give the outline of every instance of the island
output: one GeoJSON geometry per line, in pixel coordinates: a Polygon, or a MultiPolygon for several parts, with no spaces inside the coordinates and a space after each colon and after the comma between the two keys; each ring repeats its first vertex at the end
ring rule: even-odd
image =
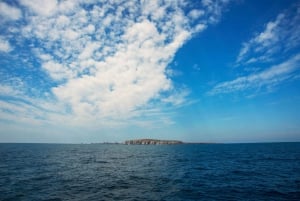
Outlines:
{"type": "Polygon", "coordinates": [[[128,140],[124,142],[124,144],[129,145],[170,145],[179,144],[183,144],[183,142],[182,141],[174,140],[166,140],[150,139],[136,139],[134,140],[128,140]]]}

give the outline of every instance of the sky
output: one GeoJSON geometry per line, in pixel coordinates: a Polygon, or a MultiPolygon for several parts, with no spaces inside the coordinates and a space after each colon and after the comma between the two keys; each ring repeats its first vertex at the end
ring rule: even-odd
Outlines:
{"type": "Polygon", "coordinates": [[[144,138],[173,139],[189,142],[268,142],[300,141],[300,1],[292,0],[170,0],[111,0],[107,1],[91,0],[0,0],[0,142],[84,143],[107,142],[121,142],[128,139],[144,138]]]}

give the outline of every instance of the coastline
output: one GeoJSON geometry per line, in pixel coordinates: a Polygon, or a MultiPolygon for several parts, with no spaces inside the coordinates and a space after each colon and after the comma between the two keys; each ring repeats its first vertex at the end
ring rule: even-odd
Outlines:
{"type": "Polygon", "coordinates": [[[180,144],[184,144],[184,142],[177,140],[166,140],[150,139],[135,139],[133,140],[127,140],[123,143],[126,145],[171,145],[180,144]]]}

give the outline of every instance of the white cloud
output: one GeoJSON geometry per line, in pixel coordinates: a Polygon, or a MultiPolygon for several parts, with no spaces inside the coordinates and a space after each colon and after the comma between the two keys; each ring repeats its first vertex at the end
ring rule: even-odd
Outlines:
{"type": "Polygon", "coordinates": [[[280,14],[274,22],[269,22],[266,26],[265,30],[261,33],[254,39],[256,43],[261,44],[263,46],[269,46],[269,43],[274,43],[272,42],[278,41],[278,36],[276,32],[276,31],[278,28],[278,26],[283,18],[284,18],[284,15],[282,14],[280,14]]]}
{"type": "Polygon", "coordinates": [[[12,49],[12,48],[9,42],[2,37],[0,37],[0,52],[3,51],[1,52],[6,52],[7,53],[11,51],[12,49]]]}
{"type": "Polygon", "coordinates": [[[3,97],[8,97],[11,99],[20,99],[24,100],[27,98],[25,98],[28,88],[28,87],[24,81],[21,78],[12,76],[4,76],[0,74],[1,75],[0,88],[0,96],[3,97]]]}
{"type": "MultiPolygon", "coordinates": [[[[59,121],[53,121],[53,118],[57,118],[58,117],[57,113],[42,107],[44,103],[40,100],[35,99],[35,100],[32,99],[28,97],[27,98],[25,94],[17,94],[19,95],[15,95],[13,100],[8,101],[4,101],[0,100],[0,120],[3,120],[11,122],[16,122],[20,123],[24,125],[43,125],[47,124],[50,125],[56,122],[59,122],[60,118],[56,119],[59,121]]],[[[53,110],[56,106],[52,104],[48,104],[48,107],[51,106],[53,110]]]]}
{"type": "MultiPolygon", "coordinates": [[[[169,52],[165,51],[162,42],[164,38],[160,36],[155,27],[151,22],[145,20],[128,28],[123,37],[124,44],[120,46],[115,55],[106,58],[105,62],[94,62],[97,69],[95,75],[87,75],[70,81],[65,85],[53,89],[55,94],[65,102],[69,102],[73,107],[74,113],[84,116],[88,115],[92,111],[98,111],[99,115],[104,116],[110,116],[117,117],[126,115],[140,107],[145,105],[153,98],[159,98],[159,92],[170,89],[171,83],[164,73],[166,63],[170,57],[169,52]]],[[[89,50],[88,56],[92,54],[89,50]]],[[[82,53],[86,53],[85,49],[82,53]]],[[[84,59],[88,57],[80,57],[84,59]]]]}
{"type": "Polygon", "coordinates": [[[47,71],[54,80],[58,80],[69,79],[75,76],[76,75],[73,75],[72,71],[65,66],[59,63],[56,63],[52,61],[48,61],[43,64],[43,68],[47,71]]]}
{"type": "Polygon", "coordinates": [[[78,57],[78,58],[82,60],[86,59],[91,58],[95,50],[99,48],[101,46],[95,42],[96,43],[90,43],[86,44],[83,50],[78,57]]]}
{"type": "MultiPolygon", "coordinates": [[[[26,20],[25,25],[19,27],[20,36],[16,36],[19,41],[25,40],[31,41],[32,45],[36,45],[34,53],[41,63],[41,69],[47,73],[54,83],[49,92],[53,99],[45,101],[52,107],[56,108],[56,113],[46,115],[49,121],[69,122],[74,124],[102,122],[114,121],[121,122],[125,120],[136,122],[140,116],[147,116],[147,111],[157,110],[160,115],[164,113],[165,108],[172,106],[178,107],[185,104],[188,94],[188,90],[177,90],[167,72],[168,65],[182,45],[196,33],[203,31],[209,24],[217,22],[220,17],[222,7],[227,4],[221,1],[207,3],[201,8],[189,10],[188,2],[182,1],[126,1],[122,2],[114,1],[94,4],[90,1],[62,1],[20,0],[26,20]]],[[[38,105],[43,101],[31,101],[38,105]]]]}
{"type": "Polygon", "coordinates": [[[186,96],[188,96],[190,92],[188,89],[177,89],[177,91],[176,89],[172,95],[167,97],[161,100],[163,101],[163,102],[172,104],[176,106],[179,106],[186,103],[186,96]]]}
{"type": "Polygon", "coordinates": [[[25,6],[27,7],[36,14],[39,15],[45,15],[45,16],[54,14],[54,13],[56,10],[57,4],[57,0],[51,0],[47,1],[41,0],[20,0],[20,3],[25,6]]]}
{"type": "Polygon", "coordinates": [[[52,98],[47,95],[44,97],[32,97],[28,96],[27,92],[28,88],[24,82],[17,77],[8,77],[10,78],[1,81],[5,83],[0,83],[0,96],[5,98],[0,100],[0,121],[2,120],[10,122],[17,123],[25,125],[41,125],[46,124],[51,125],[56,124],[63,121],[67,119],[62,117],[64,109],[60,103],[55,102],[52,98]]]}
{"type": "Polygon", "coordinates": [[[236,63],[240,63],[243,59],[244,61],[245,56],[249,51],[250,47],[250,43],[244,43],[243,42],[242,47],[237,58],[236,63]]]}
{"type": "Polygon", "coordinates": [[[0,87],[0,95],[3,96],[15,96],[19,94],[21,92],[17,91],[9,85],[5,85],[1,84],[0,87]]]}
{"type": "Polygon", "coordinates": [[[213,1],[211,0],[202,0],[202,4],[205,6],[211,6],[213,3],[213,1]]]}
{"type": "Polygon", "coordinates": [[[286,11],[279,14],[274,21],[271,21],[266,24],[263,31],[254,35],[249,41],[242,44],[242,47],[237,57],[236,61],[236,65],[249,64],[257,62],[268,62],[273,60],[279,57],[286,52],[299,46],[300,42],[300,23],[299,25],[300,16],[299,9],[293,7],[292,7],[286,11]]]}
{"type": "Polygon", "coordinates": [[[291,79],[300,67],[300,54],[297,54],[286,61],[262,71],[246,76],[239,77],[231,81],[224,82],[217,85],[208,93],[211,95],[222,94],[227,93],[243,91],[251,89],[270,88],[278,85],[287,80],[291,79]]]}
{"type": "Polygon", "coordinates": [[[70,24],[70,20],[67,16],[63,15],[59,15],[56,20],[56,26],[60,27],[58,28],[63,28],[68,26],[70,24]]]}
{"type": "Polygon", "coordinates": [[[64,34],[63,37],[69,40],[74,40],[78,39],[79,35],[80,37],[79,33],[74,30],[70,29],[66,29],[68,30],[65,30],[63,34],[64,34]]]}
{"type": "Polygon", "coordinates": [[[17,20],[21,18],[22,17],[22,13],[19,9],[9,5],[4,2],[0,2],[0,16],[1,16],[8,20],[17,20]]]}
{"type": "Polygon", "coordinates": [[[229,2],[229,0],[214,1],[210,0],[202,0],[201,2],[203,6],[205,11],[209,14],[208,21],[210,23],[214,24],[218,22],[221,16],[222,12],[224,8],[229,2]]]}
{"type": "Polygon", "coordinates": [[[199,10],[195,9],[191,11],[190,11],[188,15],[190,16],[188,17],[191,17],[193,19],[197,19],[201,16],[204,15],[205,12],[203,10],[199,10]]]}

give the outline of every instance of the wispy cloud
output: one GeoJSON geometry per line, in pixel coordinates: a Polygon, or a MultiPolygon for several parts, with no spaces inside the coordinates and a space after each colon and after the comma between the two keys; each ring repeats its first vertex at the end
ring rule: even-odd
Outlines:
{"type": "MultiPolygon", "coordinates": [[[[110,121],[135,120],[139,117],[144,116],[146,112],[154,108],[160,111],[159,114],[171,105],[177,107],[187,102],[188,91],[176,87],[168,73],[168,65],[172,60],[175,54],[193,34],[203,31],[209,24],[218,22],[223,8],[230,1],[202,1],[197,8],[190,9],[188,1],[111,1],[107,2],[81,1],[62,1],[20,0],[21,8],[25,17],[16,30],[14,23],[6,28],[7,35],[14,36],[15,43],[10,43],[12,37],[3,39],[2,50],[7,52],[12,48],[10,44],[14,45],[20,49],[28,46],[38,61],[34,67],[47,73],[52,81],[50,89],[45,96],[50,98],[43,100],[48,107],[52,107],[58,112],[46,113],[44,105],[33,110],[42,111],[44,116],[49,121],[78,123],[83,122],[98,122],[110,121]]],[[[31,97],[27,93],[33,106],[43,103],[41,98],[31,97]]],[[[19,12],[14,19],[20,19],[21,11],[19,12]]],[[[44,90],[35,86],[31,86],[37,90],[44,90]]]]}
{"type": "Polygon", "coordinates": [[[288,9],[278,14],[275,20],[269,22],[264,26],[264,30],[253,35],[255,36],[247,42],[243,43],[235,62],[235,66],[244,66],[245,68],[233,70],[238,70],[240,75],[244,71],[245,76],[239,76],[233,80],[222,82],[213,87],[213,89],[208,92],[209,95],[224,94],[236,92],[247,93],[248,97],[264,91],[273,91],[273,88],[289,80],[295,79],[299,73],[298,70],[300,66],[300,54],[298,53],[296,48],[300,46],[300,15],[299,4],[294,4],[288,9]],[[256,68],[262,64],[267,65],[268,62],[270,67],[256,68]],[[291,57],[293,49],[296,54],[291,57]],[[249,68],[253,73],[249,74],[249,68]]]}
{"type": "Polygon", "coordinates": [[[246,76],[239,77],[231,81],[224,82],[217,85],[208,93],[209,95],[224,94],[228,93],[244,91],[254,89],[271,88],[280,84],[285,81],[290,79],[294,77],[297,72],[300,68],[300,54],[297,54],[286,61],[262,71],[246,76]]]}
{"type": "Polygon", "coordinates": [[[249,41],[242,44],[242,47],[237,57],[236,61],[236,65],[245,65],[254,63],[259,62],[267,62],[272,61],[281,56],[279,55],[299,46],[300,42],[300,15],[299,4],[297,4],[292,7],[278,15],[275,20],[268,22],[265,26],[263,31],[255,34],[249,41]]]}

